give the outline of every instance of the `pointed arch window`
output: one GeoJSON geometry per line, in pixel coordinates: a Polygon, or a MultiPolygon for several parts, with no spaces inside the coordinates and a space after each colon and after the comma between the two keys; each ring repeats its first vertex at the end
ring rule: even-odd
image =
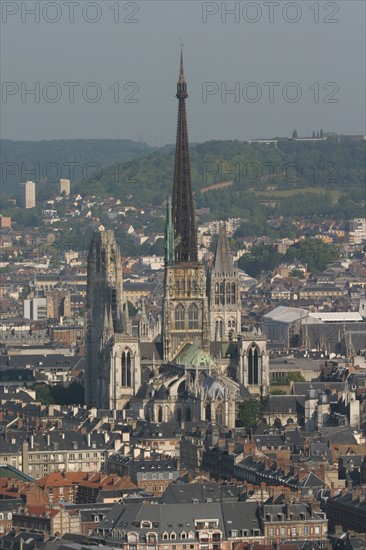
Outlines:
{"type": "Polygon", "coordinates": [[[188,279],[187,284],[187,295],[190,296],[191,296],[191,279],[188,279]]]}
{"type": "Polygon", "coordinates": [[[216,283],[215,286],[215,305],[219,305],[219,283],[216,283]]]}
{"type": "Polygon", "coordinates": [[[258,385],[259,376],[258,375],[258,349],[254,346],[252,346],[249,351],[248,356],[248,384],[251,385],[258,385]]]}
{"type": "Polygon", "coordinates": [[[237,284],[233,283],[231,285],[231,304],[236,304],[236,295],[237,297],[236,290],[236,285],[237,284]]]}
{"type": "Polygon", "coordinates": [[[199,328],[199,312],[198,307],[196,304],[192,304],[189,308],[189,325],[188,325],[190,330],[195,330],[199,328]]]}
{"type": "Polygon", "coordinates": [[[219,300],[221,305],[225,305],[225,283],[223,282],[221,283],[220,284],[220,300],[219,300]]]}
{"type": "Polygon", "coordinates": [[[221,425],[223,424],[223,412],[222,405],[220,404],[218,404],[215,414],[215,420],[216,424],[221,425]]]}
{"type": "Polygon", "coordinates": [[[215,325],[215,340],[217,341],[221,341],[223,338],[223,320],[221,319],[217,319],[215,325]]]}
{"type": "Polygon", "coordinates": [[[228,283],[226,285],[226,304],[230,304],[231,302],[231,285],[232,284],[228,283]]]}
{"type": "Polygon", "coordinates": [[[132,359],[130,350],[126,349],[125,349],[122,354],[121,361],[121,368],[122,386],[125,387],[131,387],[132,385],[132,374],[131,370],[132,364],[132,359]]]}
{"type": "Polygon", "coordinates": [[[175,310],[175,329],[178,330],[184,330],[185,328],[185,310],[182,304],[178,304],[178,305],[175,310]]]}

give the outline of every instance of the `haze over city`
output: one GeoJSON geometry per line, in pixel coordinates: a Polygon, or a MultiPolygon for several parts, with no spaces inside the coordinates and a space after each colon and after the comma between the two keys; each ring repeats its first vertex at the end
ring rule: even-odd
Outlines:
{"type": "Polygon", "coordinates": [[[331,132],[355,134],[364,132],[365,62],[365,6],[363,2],[353,1],[336,3],[286,2],[162,2],[148,1],[124,3],[58,3],[58,10],[50,2],[37,13],[36,2],[2,2],[1,77],[3,82],[1,138],[11,139],[126,138],[157,146],[174,142],[174,78],[180,40],[184,42],[189,93],[191,141],[198,142],[213,139],[242,139],[281,136],[290,136],[295,127],[305,136],[321,126],[331,132]],[[27,90],[35,89],[39,82],[39,103],[27,90]],[[97,84],[97,88],[85,87],[90,82],[97,84]],[[297,85],[288,88],[289,82],[297,85]]]}

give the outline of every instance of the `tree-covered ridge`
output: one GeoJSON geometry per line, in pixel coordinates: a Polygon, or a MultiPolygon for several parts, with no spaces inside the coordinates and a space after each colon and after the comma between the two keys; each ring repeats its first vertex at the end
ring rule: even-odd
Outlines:
{"type": "MultiPolygon", "coordinates": [[[[218,201],[227,203],[231,211],[226,215],[234,215],[244,208],[250,193],[269,193],[278,190],[324,190],[324,193],[335,189],[354,194],[353,200],[361,200],[365,176],[365,144],[361,142],[339,142],[330,139],[322,142],[300,142],[289,140],[279,140],[277,147],[238,141],[212,141],[192,146],[190,154],[193,185],[196,192],[196,202],[198,207],[204,206],[217,209],[218,201]],[[233,180],[232,186],[201,194],[197,192],[213,184],[233,180]]],[[[115,165],[104,171],[100,181],[82,181],[78,187],[80,193],[108,194],[118,197],[125,201],[130,200],[135,206],[161,205],[166,195],[171,192],[174,167],[174,149],[167,151],[156,150],[147,156],[135,159],[129,168],[123,163],[117,171],[115,165]]],[[[329,197],[323,200],[329,204],[329,197]]]]}
{"type": "MultiPolygon", "coordinates": [[[[279,138],[277,146],[237,141],[211,141],[192,145],[190,149],[192,177],[197,208],[208,208],[210,218],[239,217],[248,225],[245,234],[266,234],[268,230],[267,220],[271,217],[288,217],[324,216],[348,219],[364,215],[365,185],[365,142],[347,141],[338,142],[334,137],[323,141],[306,142],[279,138]],[[230,186],[200,192],[215,184],[231,180],[230,186]]],[[[60,140],[48,142],[2,142],[2,177],[6,176],[6,182],[3,186],[3,195],[19,195],[20,182],[33,177],[30,172],[26,178],[19,174],[5,176],[10,170],[4,171],[4,163],[8,169],[12,161],[20,168],[22,162],[33,167],[36,162],[41,168],[54,163],[65,168],[61,177],[68,177],[69,163],[78,163],[74,169],[73,190],[84,195],[111,196],[138,207],[157,206],[162,205],[167,195],[171,193],[174,169],[174,146],[166,146],[160,149],[153,149],[144,144],[126,140],[60,140]]],[[[38,186],[38,200],[48,198],[55,194],[57,186],[44,178],[38,186]]],[[[50,166],[49,175],[54,177],[55,171],[50,166]]]]}
{"type": "Polygon", "coordinates": [[[135,158],[148,154],[153,149],[143,143],[139,143],[129,140],[118,140],[98,139],[90,140],[77,139],[73,140],[25,141],[0,140],[1,154],[1,181],[2,193],[8,196],[17,196],[20,192],[20,184],[28,179],[39,183],[37,191],[41,199],[43,194],[47,194],[50,183],[53,190],[57,189],[57,183],[60,178],[71,179],[73,183],[80,181],[85,177],[90,178],[93,172],[100,167],[103,177],[103,169],[118,163],[125,163],[135,158]]]}

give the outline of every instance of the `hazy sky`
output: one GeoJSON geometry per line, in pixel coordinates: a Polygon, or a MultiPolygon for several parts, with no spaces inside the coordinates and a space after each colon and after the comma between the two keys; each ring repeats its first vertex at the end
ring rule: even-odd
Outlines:
{"type": "Polygon", "coordinates": [[[188,109],[191,142],[215,139],[243,139],[290,135],[295,127],[300,135],[310,135],[313,129],[349,133],[365,133],[365,4],[362,0],[320,1],[244,1],[240,2],[160,1],[149,0],[134,2],[107,0],[92,2],[85,0],[1,1],[1,137],[13,139],[102,138],[125,138],[145,141],[153,146],[174,142],[177,102],[175,95],[178,73],[180,37],[184,42],[185,67],[189,94],[188,109]],[[26,93],[33,88],[38,96],[26,93]]]}

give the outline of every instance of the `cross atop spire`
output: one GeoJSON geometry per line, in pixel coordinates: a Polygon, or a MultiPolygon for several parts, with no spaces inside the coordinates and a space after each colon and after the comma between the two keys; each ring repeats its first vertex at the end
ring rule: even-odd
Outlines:
{"type": "Polygon", "coordinates": [[[187,84],[185,78],[184,70],[183,53],[183,43],[181,39],[181,43],[180,45],[181,49],[180,60],[180,70],[179,77],[177,85],[177,96],[175,96],[179,99],[185,99],[188,97],[187,90],[187,84]]]}
{"type": "Polygon", "coordinates": [[[181,82],[185,81],[184,71],[183,54],[183,47],[184,45],[182,39],[180,39],[180,46],[181,50],[180,61],[180,70],[179,81],[181,82]]]}

